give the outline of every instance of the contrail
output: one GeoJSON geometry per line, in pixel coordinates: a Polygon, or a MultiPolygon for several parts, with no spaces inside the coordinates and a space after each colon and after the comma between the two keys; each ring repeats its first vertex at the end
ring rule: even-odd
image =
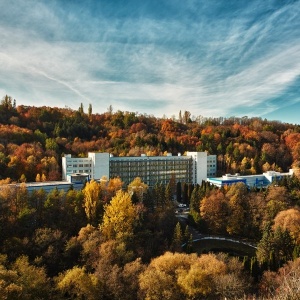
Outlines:
{"type": "Polygon", "coordinates": [[[76,89],[69,84],[63,81],[56,78],[50,76],[44,72],[40,70],[34,69],[35,72],[42,75],[43,76],[49,79],[62,85],[66,87],[73,92],[85,100],[91,101],[90,100],[90,99],[86,97],[76,89]]]}

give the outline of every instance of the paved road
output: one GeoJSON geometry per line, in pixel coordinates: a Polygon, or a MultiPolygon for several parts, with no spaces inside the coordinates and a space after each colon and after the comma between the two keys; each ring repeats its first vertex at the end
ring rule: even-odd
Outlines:
{"type": "Polygon", "coordinates": [[[193,227],[187,224],[188,214],[176,214],[176,215],[180,222],[184,223],[188,225],[189,230],[192,235],[193,239],[193,241],[204,240],[221,240],[233,242],[243,244],[251,247],[257,249],[256,245],[245,241],[233,238],[226,237],[214,235],[209,235],[201,233],[193,227]]]}

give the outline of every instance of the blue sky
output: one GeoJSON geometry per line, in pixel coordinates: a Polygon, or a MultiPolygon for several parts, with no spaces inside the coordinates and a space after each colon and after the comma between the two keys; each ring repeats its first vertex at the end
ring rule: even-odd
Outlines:
{"type": "Polygon", "coordinates": [[[291,123],[300,123],[300,1],[232,0],[123,0],[81,0],[0,0],[0,96],[7,94],[16,99],[18,105],[51,106],[78,108],[81,102],[86,110],[91,102],[94,113],[103,113],[111,104],[114,110],[131,111],[158,116],[177,117],[180,110],[189,110],[193,116],[201,115],[207,117],[254,116],[291,123]]]}

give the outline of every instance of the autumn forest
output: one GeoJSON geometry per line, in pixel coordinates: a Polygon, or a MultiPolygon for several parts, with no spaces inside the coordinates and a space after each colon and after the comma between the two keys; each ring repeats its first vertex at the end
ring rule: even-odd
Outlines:
{"type": "Polygon", "coordinates": [[[85,299],[90,300],[149,299],[299,299],[300,268],[300,126],[250,117],[212,118],[192,115],[190,111],[179,111],[178,116],[160,118],[136,112],[115,111],[111,105],[102,113],[94,113],[91,103],[85,108],[82,103],[78,109],[16,105],[16,100],[7,95],[2,98],[0,105],[0,299],[85,299]],[[151,189],[138,178],[126,187],[120,178],[112,178],[104,182],[90,181],[80,191],[71,189],[65,193],[55,190],[49,193],[40,190],[29,193],[23,183],[28,182],[61,180],[61,157],[65,154],[84,157],[91,151],[108,152],[116,156],[164,155],[169,152],[174,155],[188,151],[206,151],[217,156],[217,168],[218,176],[228,173],[257,174],[270,170],[286,172],[292,167],[295,171],[294,175],[276,182],[265,189],[249,189],[242,183],[219,189],[204,182],[198,185],[181,182],[171,182],[166,186],[158,183],[151,189]],[[209,237],[227,237],[253,244],[255,252],[241,255],[227,251],[200,251],[193,240],[195,232],[209,237]],[[189,207],[186,220],[177,217],[174,196],[189,207]],[[136,195],[135,186],[140,186],[142,192],[136,195]],[[7,185],[16,182],[21,185],[7,185]]]}

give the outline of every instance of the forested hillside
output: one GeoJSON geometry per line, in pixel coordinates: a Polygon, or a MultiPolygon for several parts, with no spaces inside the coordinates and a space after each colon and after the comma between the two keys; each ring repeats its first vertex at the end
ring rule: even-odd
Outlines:
{"type": "Polygon", "coordinates": [[[205,118],[201,116],[192,116],[192,112],[178,112],[178,116],[171,119],[151,116],[134,112],[113,111],[111,105],[103,114],[93,113],[91,103],[85,111],[83,104],[75,111],[68,108],[46,107],[30,107],[19,105],[10,96],[4,96],[0,105],[0,179],[9,178],[14,181],[35,181],[37,177],[52,180],[61,179],[60,168],[62,154],[70,153],[77,156],[86,156],[88,151],[96,151],[109,152],[117,156],[138,156],[143,153],[150,155],[162,155],[168,151],[175,155],[187,151],[205,151],[218,156],[218,174],[231,173],[253,174],[268,170],[275,170],[286,171],[293,165],[298,165],[300,160],[300,126],[255,118],[205,118]]]}
{"type": "MultiPolygon", "coordinates": [[[[114,300],[175,299],[299,299],[300,269],[300,179],[297,171],[294,175],[275,182],[266,189],[249,189],[242,183],[219,189],[204,182],[200,185],[170,182],[167,186],[157,183],[151,190],[138,177],[126,187],[120,178],[87,182],[82,190],[59,191],[55,188],[50,194],[40,189],[29,194],[25,184],[0,185],[0,299],[60,299],[114,300]],[[195,233],[201,235],[234,239],[253,244],[254,254],[238,254],[227,249],[227,254],[205,250],[197,255],[197,243],[193,240],[195,233]],[[186,221],[175,213],[178,209],[173,194],[177,192],[177,200],[187,204],[189,208],[186,221]]],[[[0,104],[0,169],[1,183],[61,179],[60,170],[61,157],[65,152],[84,157],[90,151],[104,151],[119,155],[162,155],[168,152],[207,151],[218,156],[219,174],[238,172],[245,174],[257,173],[271,169],[286,171],[292,166],[299,167],[300,157],[300,126],[254,118],[206,119],[202,117],[192,117],[190,112],[178,112],[178,118],[162,119],[131,112],[114,111],[110,106],[104,114],[93,114],[90,104],[86,113],[82,104],[77,111],[64,108],[17,106],[13,99],[5,95],[0,104]]]]}

